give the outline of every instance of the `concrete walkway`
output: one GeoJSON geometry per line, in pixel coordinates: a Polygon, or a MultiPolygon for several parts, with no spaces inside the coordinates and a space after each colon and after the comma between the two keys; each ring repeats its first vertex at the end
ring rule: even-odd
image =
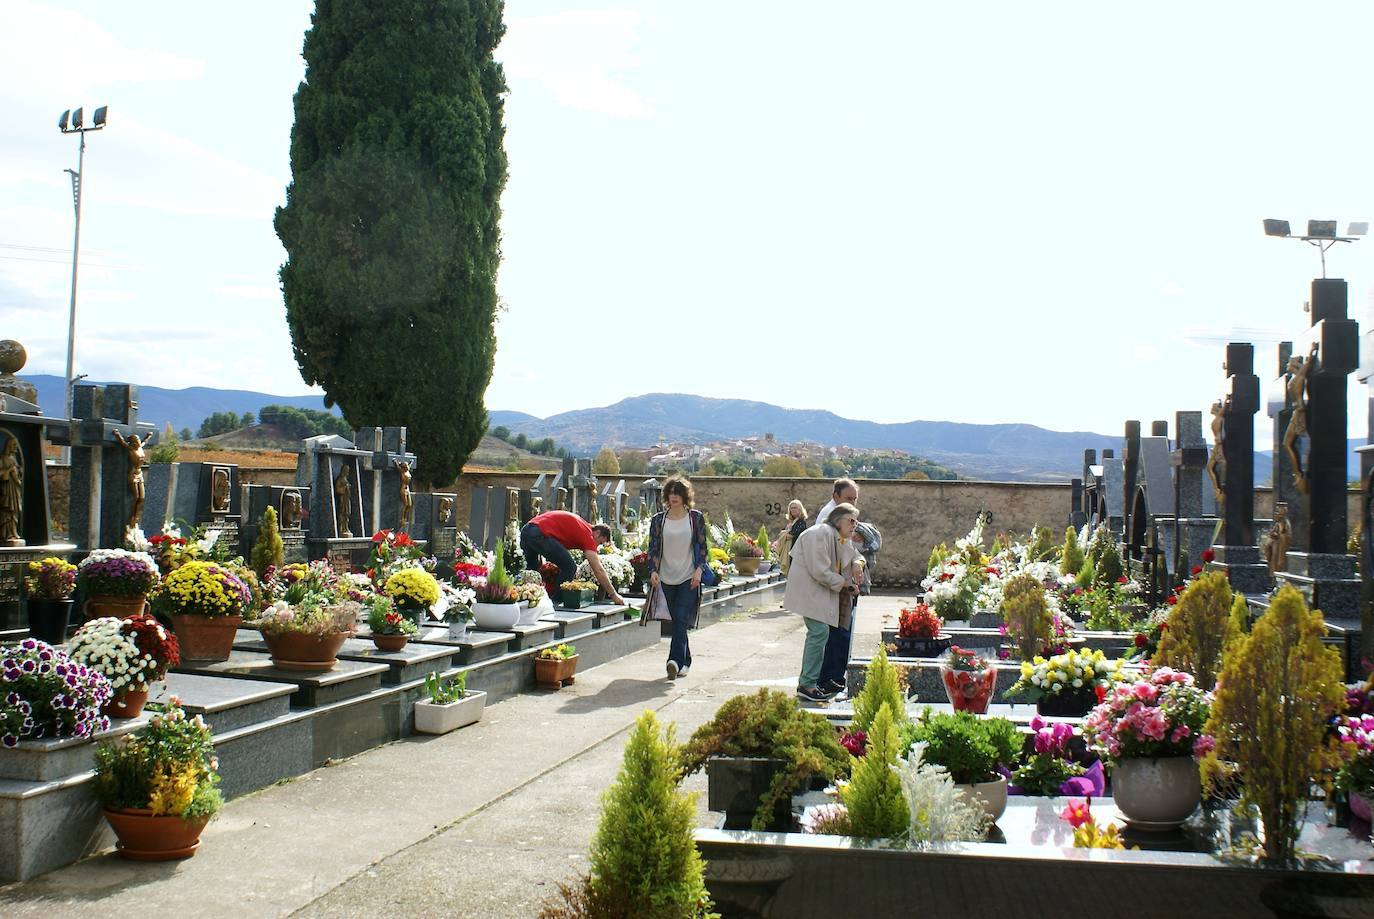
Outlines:
{"type": "MultiPolygon", "coordinates": [[[[683,740],[728,697],[760,687],[795,688],[804,632],[801,619],[775,607],[751,609],[692,634],[694,661],[689,677],[670,683],[664,675],[667,642],[579,674],[577,682],[556,693],[526,694],[489,707],[478,724],[440,738],[408,738],[233,801],[207,829],[198,855],[183,862],[141,864],[105,854],[0,891],[0,912],[6,916],[390,916],[532,917],[558,884],[587,869],[587,849],[599,815],[599,798],[618,770],[626,730],[646,707],[675,723],[683,740]]],[[[866,654],[909,595],[865,597],[860,604],[854,654],[866,654]]],[[[705,792],[703,775],[689,777],[685,787],[705,792]]],[[[703,795],[698,804],[704,826],[708,821],[703,795]]]]}

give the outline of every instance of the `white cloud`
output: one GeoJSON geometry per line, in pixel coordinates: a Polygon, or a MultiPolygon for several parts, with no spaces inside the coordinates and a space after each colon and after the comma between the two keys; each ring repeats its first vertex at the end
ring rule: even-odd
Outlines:
{"type": "Polygon", "coordinates": [[[507,33],[496,53],[513,85],[525,79],[541,85],[562,105],[618,117],[645,118],[654,115],[654,106],[618,77],[621,73],[639,68],[640,60],[634,51],[645,16],[634,10],[589,10],[530,17],[509,17],[507,33]]]}

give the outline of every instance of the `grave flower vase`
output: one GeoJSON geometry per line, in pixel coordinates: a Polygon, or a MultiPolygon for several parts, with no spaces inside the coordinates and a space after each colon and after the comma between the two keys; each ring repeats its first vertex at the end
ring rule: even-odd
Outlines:
{"type": "Polygon", "coordinates": [[[473,602],[472,610],[475,620],[475,624],[478,629],[499,631],[507,630],[519,621],[521,604],[515,602],[499,603],[479,602],[473,602]]]}
{"type": "Polygon", "coordinates": [[[565,684],[573,684],[578,658],[577,654],[567,658],[542,658],[536,657],[534,661],[536,684],[541,688],[558,690],[565,684]]]}
{"type": "Polygon", "coordinates": [[[146,685],[135,688],[125,689],[116,694],[102,708],[102,714],[112,718],[135,718],[141,714],[149,696],[149,691],[146,685]]]}
{"type": "Polygon", "coordinates": [[[982,671],[961,671],[945,666],[941,666],[941,678],[948,698],[955,711],[965,711],[977,714],[985,714],[996,687],[997,671],[995,666],[989,663],[982,671]]]}
{"type": "Polygon", "coordinates": [[[1201,798],[1201,786],[1198,766],[1191,756],[1152,758],[1126,758],[1115,763],[1111,778],[1113,801],[1131,827],[1146,830],[1170,830],[1179,826],[1196,810],[1201,798]]]}
{"type": "Polygon", "coordinates": [[[1090,687],[1076,690],[1064,691],[1043,697],[1036,702],[1037,712],[1042,715],[1064,717],[1084,717],[1097,705],[1096,693],[1090,687]]]}
{"type": "Polygon", "coordinates": [[[743,576],[752,576],[757,573],[761,559],[758,557],[740,556],[735,556],[732,560],[739,574],[743,576]]]}
{"type": "Polygon", "coordinates": [[[283,632],[276,635],[264,633],[263,637],[268,645],[273,663],[279,670],[326,671],[332,669],[337,663],[337,653],[351,632],[338,632],[319,635],[297,632],[283,632]]]}
{"type": "Polygon", "coordinates": [[[118,838],[117,851],[123,858],[145,861],[158,861],[179,859],[193,856],[198,848],[201,834],[209,818],[185,819],[178,816],[154,816],[150,809],[106,808],[104,814],[118,838]]]}
{"type": "Polygon", "coordinates": [[[133,595],[89,595],[82,604],[82,613],[84,621],[108,617],[121,619],[144,611],[147,601],[146,594],[137,594],[133,595]]]}
{"type": "Polygon", "coordinates": [[[207,616],[191,614],[175,614],[170,616],[179,645],[181,658],[187,661],[214,662],[227,660],[230,655],[237,630],[242,623],[242,616],[207,616]]]}
{"type": "Polygon", "coordinates": [[[65,641],[74,601],[70,599],[57,600],[30,598],[27,603],[29,630],[31,637],[53,645],[61,644],[65,641]]]}
{"type": "Polygon", "coordinates": [[[370,636],[374,644],[379,650],[387,652],[396,652],[402,650],[407,644],[409,636],[404,634],[396,634],[386,635],[374,633],[370,636]]]}

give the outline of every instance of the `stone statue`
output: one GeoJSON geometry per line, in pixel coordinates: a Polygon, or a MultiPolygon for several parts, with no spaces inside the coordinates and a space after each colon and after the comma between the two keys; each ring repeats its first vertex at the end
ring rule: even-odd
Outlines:
{"type": "Polygon", "coordinates": [[[141,439],[135,432],[126,438],[116,429],[113,434],[117,442],[126,452],[128,461],[127,485],[132,501],[132,509],[125,526],[126,534],[138,527],[146,496],[143,470],[147,464],[147,457],[144,449],[154,436],[151,431],[141,439]]]}
{"type": "Polygon", "coordinates": [[[400,518],[398,529],[403,532],[407,530],[411,522],[413,514],[413,498],[410,486],[412,476],[410,462],[394,461],[394,465],[398,472],[399,484],[400,518]]]}
{"type": "Polygon", "coordinates": [[[26,543],[20,534],[23,501],[24,470],[18,439],[12,435],[6,434],[6,440],[0,455],[0,545],[11,546],[21,546],[26,543]]]}
{"type": "Polygon", "coordinates": [[[211,485],[211,513],[227,513],[230,506],[230,478],[228,469],[221,467],[216,467],[212,470],[211,485]]]}
{"type": "Polygon", "coordinates": [[[506,488],[506,518],[508,523],[514,523],[519,525],[519,490],[515,488],[506,488]]]}
{"type": "Polygon", "coordinates": [[[439,501],[437,514],[438,518],[438,522],[441,526],[448,524],[452,516],[454,504],[454,498],[447,496],[442,496],[439,501]]]}
{"type": "Polygon", "coordinates": [[[1308,477],[1301,458],[1296,449],[1298,439],[1307,434],[1307,415],[1306,385],[1320,346],[1314,342],[1305,361],[1301,356],[1293,356],[1288,364],[1287,401],[1292,407],[1290,420],[1283,437],[1283,448],[1287,453],[1293,468],[1294,484],[1299,493],[1308,494],[1308,477]]]}
{"type": "Polygon", "coordinates": [[[333,483],[337,538],[352,538],[353,534],[350,527],[352,491],[350,473],[350,466],[345,464],[333,483]]]}
{"type": "Polygon", "coordinates": [[[1225,506],[1225,493],[1224,489],[1225,479],[1224,433],[1225,404],[1222,400],[1216,400],[1211,407],[1212,420],[1211,427],[1213,439],[1213,446],[1206,465],[1206,471],[1211,482],[1218,510],[1225,506]]]}
{"type": "Polygon", "coordinates": [[[1271,577],[1286,569],[1286,556],[1292,540],[1291,526],[1287,514],[1288,508],[1286,503],[1278,502],[1275,506],[1272,526],[1262,539],[1260,547],[1266,559],[1271,577]]]}
{"type": "Polygon", "coordinates": [[[283,529],[295,529],[300,527],[301,519],[301,494],[297,491],[287,491],[282,494],[281,507],[281,525],[283,529]]]}
{"type": "Polygon", "coordinates": [[[537,516],[542,513],[542,504],[543,498],[539,495],[532,496],[532,502],[531,511],[532,517],[537,516]]]}

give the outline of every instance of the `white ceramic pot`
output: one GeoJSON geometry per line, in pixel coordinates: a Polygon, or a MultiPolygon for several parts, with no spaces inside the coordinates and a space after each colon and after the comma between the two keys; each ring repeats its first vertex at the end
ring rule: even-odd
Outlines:
{"type": "Polygon", "coordinates": [[[971,802],[978,801],[994,824],[1006,810],[1008,795],[1008,782],[1005,776],[999,776],[997,780],[988,782],[956,785],[971,802]]]}
{"type": "Polygon", "coordinates": [[[554,613],[554,607],[552,602],[546,595],[539,603],[532,607],[526,607],[521,610],[518,624],[523,626],[534,625],[543,615],[554,613]]]}
{"type": "Polygon", "coordinates": [[[513,626],[519,621],[521,604],[517,602],[499,603],[474,602],[472,609],[475,619],[475,625],[478,629],[491,630],[506,630],[513,626]]]}
{"type": "Polygon", "coordinates": [[[430,734],[444,734],[473,723],[480,719],[485,705],[486,693],[481,691],[469,691],[465,697],[452,703],[438,704],[427,700],[415,702],[415,732],[430,734]]]}
{"type": "Polygon", "coordinates": [[[467,621],[461,622],[450,622],[446,624],[447,628],[448,638],[455,641],[461,641],[466,640],[471,627],[471,622],[467,621]]]}
{"type": "Polygon", "coordinates": [[[1112,769],[1111,780],[1114,802],[1124,818],[1132,827],[1149,830],[1165,830],[1179,827],[1194,811],[1200,802],[1201,788],[1198,766],[1191,756],[1155,758],[1129,758],[1118,761],[1112,769]]]}

